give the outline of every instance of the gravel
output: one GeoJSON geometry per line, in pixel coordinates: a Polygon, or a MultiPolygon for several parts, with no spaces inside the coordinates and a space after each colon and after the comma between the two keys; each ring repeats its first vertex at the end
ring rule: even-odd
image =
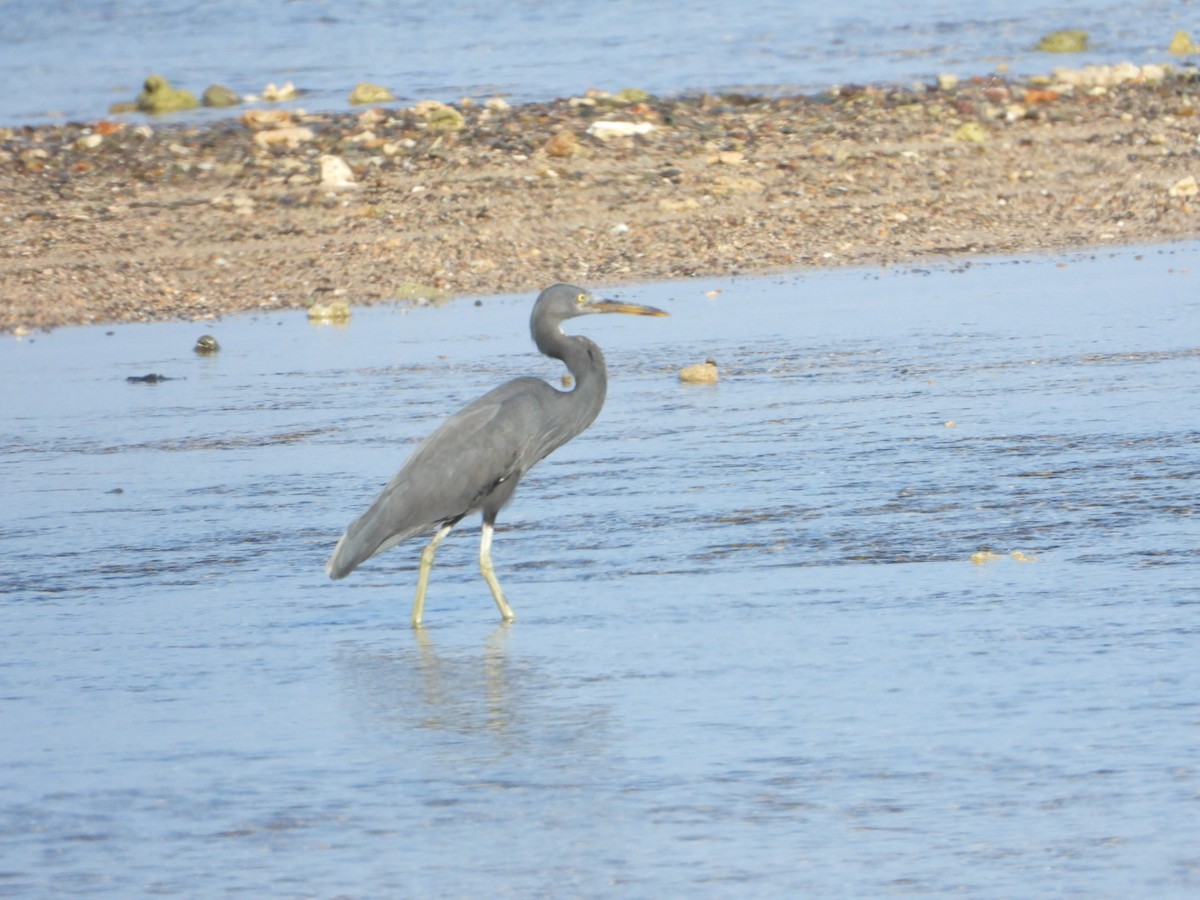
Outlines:
{"type": "Polygon", "coordinates": [[[0,330],[19,331],[75,324],[211,318],[242,311],[312,307],[335,299],[355,304],[535,290],[560,279],[589,286],[809,268],[945,261],[970,256],[1170,242],[1200,235],[1200,78],[1187,72],[1108,86],[1014,82],[992,75],[913,90],[850,86],[817,96],[708,95],[669,99],[596,96],[514,107],[462,103],[450,115],[438,104],[312,115],[259,112],[213,125],[94,123],[0,130],[0,330]]]}

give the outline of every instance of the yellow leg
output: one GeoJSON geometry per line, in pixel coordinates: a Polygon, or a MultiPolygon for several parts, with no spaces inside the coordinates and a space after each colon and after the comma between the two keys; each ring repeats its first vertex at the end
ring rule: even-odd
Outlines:
{"type": "Polygon", "coordinates": [[[502,589],[494,572],[494,568],[491,558],[491,547],[493,531],[493,525],[484,523],[482,527],[479,562],[481,572],[491,591],[504,621],[510,621],[516,618],[505,598],[502,589]]]}
{"type": "Polygon", "coordinates": [[[415,598],[412,613],[412,624],[415,628],[421,625],[423,617],[425,599],[430,571],[438,548],[453,526],[448,524],[441,527],[422,552],[415,598]]]}

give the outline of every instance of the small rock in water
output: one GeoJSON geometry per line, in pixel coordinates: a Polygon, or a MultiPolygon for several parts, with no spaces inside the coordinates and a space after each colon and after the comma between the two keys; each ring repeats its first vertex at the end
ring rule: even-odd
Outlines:
{"type": "Polygon", "coordinates": [[[156,114],[192,109],[198,106],[199,102],[192,92],[182,89],[174,88],[165,77],[151,74],[145,81],[143,90],[136,100],[136,107],[141,111],[156,114]]]}
{"type": "Polygon", "coordinates": [[[358,83],[349,95],[349,104],[354,105],[363,105],[390,102],[395,99],[393,94],[387,87],[369,83],[358,83]]]}
{"type": "Polygon", "coordinates": [[[1035,47],[1038,51],[1058,53],[1071,53],[1082,52],[1088,49],[1089,36],[1087,32],[1076,29],[1064,29],[1044,35],[1035,47]]]}
{"type": "Polygon", "coordinates": [[[689,365],[679,371],[678,377],[681,382],[690,383],[713,384],[719,380],[719,373],[716,361],[710,357],[704,363],[689,365]]]}
{"type": "Polygon", "coordinates": [[[1168,52],[1177,55],[1184,55],[1200,53],[1200,47],[1192,39],[1189,33],[1183,30],[1179,30],[1175,34],[1168,48],[1168,52]]]}
{"type": "Polygon", "coordinates": [[[193,348],[195,353],[203,355],[219,352],[220,348],[218,341],[211,335],[206,334],[198,338],[193,348]]]}
{"type": "Polygon", "coordinates": [[[235,106],[241,103],[241,97],[231,89],[223,85],[213,84],[206,89],[202,96],[202,102],[205,107],[219,108],[235,106]]]}
{"type": "Polygon", "coordinates": [[[269,83],[261,93],[261,99],[268,102],[276,102],[294,99],[298,95],[298,91],[290,81],[278,87],[273,83],[269,83]]]}
{"type": "Polygon", "coordinates": [[[314,304],[309,307],[307,315],[310,322],[319,323],[344,323],[349,321],[351,317],[351,306],[345,301],[337,300],[327,304],[314,304]]]}

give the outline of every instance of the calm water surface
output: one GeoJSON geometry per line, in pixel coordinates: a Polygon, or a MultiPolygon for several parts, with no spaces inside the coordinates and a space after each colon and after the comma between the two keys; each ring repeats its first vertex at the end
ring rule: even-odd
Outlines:
{"type": "Polygon", "coordinates": [[[132,100],[148,74],[157,72],[198,93],[215,81],[245,93],[259,93],[267,83],[291,81],[307,92],[296,105],[311,109],[344,109],[351,86],[364,80],[387,84],[405,101],[503,95],[521,101],[577,95],[591,86],[613,90],[632,84],[659,94],[718,89],[778,89],[805,92],[835,84],[928,82],[941,71],[979,76],[1006,64],[1013,73],[1048,73],[1053,66],[1120,61],[1163,62],[1174,31],[1185,28],[1200,37],[1199,0],[1057,0],[977,0],[971,3],[931,0],[902,4],[872,0],[832,4],[810,0],[692,0],[686,3],[636,0],[514,0],[501,4],[479,0],[273,0],[188,3],[171,0],[78,3],[65,0],[0,0],[0,126],[102,117],[112,102],[132,100]],[[1066,57],[1032,50],[1043,33],[1065,27],[1088,30],[1092,50],[1066,57]]]}
{"type": "Polygon", "coordinates": [[[348,328],[312,327],[297,313],[189,324],[68,329],[0,343],[0,471],[6,494],[0,525],[0,894],[7,896],[864,896],[897,895],[1185,897],[1200,891],[1200,528],[1195,517],[1200,435],[1200,244],[1050,260],[988,260],[963,268],[664,283],[617,292],[671,310],[671,319],[606,318],[573,323],[606,347],[612,378],[608,405],[594,427],[533,472],[501,519],[494,556],[519,619],[505,628],[475,568],[477,522],[450,537],[434,570],[424,631],[407,627],[419,545],[401,545],[338,584],[321,567],[337,535],[441,416],[508,376],[559,373],[528,344],[529,296],[455,302],[443,308],[357,310],[348,328]],[[713,355],[724,368],[719,386],[681,386],[675,369],[713,355]],[[209,359],[190,352],[204,330],[225,348],[209,359]],[[124,381],[150,371],[176,379],[153,385],[124,381]]]}

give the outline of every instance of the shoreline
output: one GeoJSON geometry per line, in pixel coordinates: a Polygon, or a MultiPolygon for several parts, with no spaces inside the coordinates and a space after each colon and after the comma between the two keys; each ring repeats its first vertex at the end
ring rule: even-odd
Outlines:
{"type": "Polygon", "coordinates": [[[94,123],[0,129],[0,333],[102,323],[206,319],[242,312],[304,308],[337,300],[358,306],[404,299],[531,292],[559,280],[597,288],[628,283],[830,267],[942,262],[969,257],[1165,243],[1200,237],[1200,77],[1193,71],[1152,76],[1137,74],[1112,84],[984,76],[921,90],[852,86],[816,96],[587,97],[510,107],[502,103],[384,107],[303,116],[267,109],[206,125],[94,123]]]}

